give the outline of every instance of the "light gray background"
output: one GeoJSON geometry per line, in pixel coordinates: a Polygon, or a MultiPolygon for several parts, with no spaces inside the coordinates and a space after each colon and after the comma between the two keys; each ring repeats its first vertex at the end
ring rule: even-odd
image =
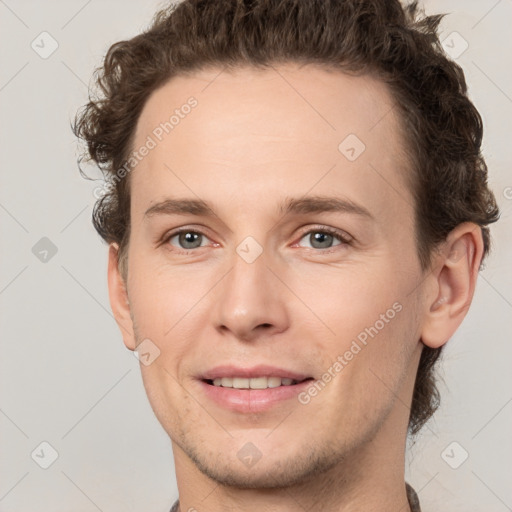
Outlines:
{"type": "MultiPolygon", "coordinates": [[[[56,1],[0,0],[0,53],[1,163],[0,210],[1,230],[0,301],[2,323],[0,373],[0,512],[57,511],[168,511],[177,494],[170,441],[152,413],[144,391],[137,360],[125,347],[110,311],[106,283],[107,249],[91,226],[92,190],[100,183],[81,179],[76,166],[77,145],[69,125],[77,109],[87,101],[87,88],[93,69],[113,42],[132,37],[145,27],[161,1],[81,0],[56,1]],[[40,57],[30,46],[44,30],[50,33],[60,46],[47,60],[40,57]],[[31,250],[42,237],[50,238],[58,252],[44,264],[31,250]],[[31,456],[43,463],[50,450],[37,448],[46,440],[60,455],[48,469],[42,469],[31,456]]],[[[470,46],[457,60],[465,70],[472,97],[483,116],[486,130],[484,152],[490,171],[490,182],[502,210],[502,220],[492,227],[494,250],[478,282],[474,304],[456,336],[448,344],[440,374],[443,405],[407,456],[407,479],[419,492],[424,511],[504,512],[512,509],[511,464],[512,377],[510,372],[512,295],[511,249],[512,176],[511,172],[512,42],[510,31],[512,0],[427,0],[426,12],[452,12],[442,23],[443,39],[456,31],[470,46]],[[468,459],[456,469],[449,466],[459,464],[467,451],[468,459]]],[[[463,41],[457,36],[450,44],[461,50],[463,41]]]]}

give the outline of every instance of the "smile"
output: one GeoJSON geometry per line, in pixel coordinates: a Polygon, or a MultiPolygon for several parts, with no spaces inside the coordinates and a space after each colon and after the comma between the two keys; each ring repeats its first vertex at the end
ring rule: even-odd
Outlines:
{"type": "Polygon", "coordinates": [[[264,376],[260,377],[251,378],[239,377],[230,377],[216,378],[213,380],[207,380],[208,383],[218,387],[241,389],[259,389],[276,388],[282,386],[289,386],[298,384],[299,381],[291,378],[283,378],[275,376],[268,377],[264,376]]]}

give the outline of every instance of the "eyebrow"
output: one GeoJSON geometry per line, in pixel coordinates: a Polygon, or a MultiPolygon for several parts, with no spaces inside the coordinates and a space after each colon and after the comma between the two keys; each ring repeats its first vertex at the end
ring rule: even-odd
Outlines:
{"type": "MultiPolygon", "coordinates": [[[[365,207],[350,200],[336,197],[324,196],[309,196],[300,198],[287,198],[280,203],[279,211],[280,215],[319,213],[325,212],[346,213],[353,214],[375,220],[373,216],[365,207]]],[[[213,207],[209,205],[206,201],[199,199],[166,199],[153,205],[146,210],[143,218],[148,218],[157,215],[193,215],[210,217],[217,216],[214,211],[213,207]]]]}

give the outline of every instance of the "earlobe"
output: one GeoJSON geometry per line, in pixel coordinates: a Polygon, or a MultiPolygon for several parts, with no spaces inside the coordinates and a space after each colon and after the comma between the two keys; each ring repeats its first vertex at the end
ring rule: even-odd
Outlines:
{"type": "Polygon", "coordinates": [[[109,247],[108,266],[108,284],[110,305],[115,319],[121,331],[124,343],[127,348],[131,350],[135,350],[135,341],[133,325],[127,291],[126,285],[121,275],[119,268],[119,263],[118,259],[119,247],[117,243],[111,243],[109,247]]]}
{"type": "Polygon", "coordinates": [[[466,315],[473,298],[479,268],[483,253],[483,241],[481,229],[477,224],[467,222],[459,225],[449,234],[440,253],[429,280],[432,292],[427,296],[425,305],[427,310],[424,319],[421,338],[424,344],[432,348],[438,348],[445,344],[452,336],[460,325],[466,315]]]}

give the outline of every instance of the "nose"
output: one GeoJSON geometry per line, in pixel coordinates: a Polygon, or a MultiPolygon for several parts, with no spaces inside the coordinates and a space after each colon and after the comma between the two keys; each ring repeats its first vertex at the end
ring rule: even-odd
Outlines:
{"type": "Polygon", "coordinates": [[[276,270],[268,266],[268,259],[264,252],[254,261],[249,263],[237,254],[234,255],[233,265],[230,271],[219,284],[215,299],[214,318],[216,329],[223,335],[230,334],[238,340],[248,342],[263,338],[267,339],[272,335],[285,331],[289,325],[289,313],[286,307],[286,288],[276,276],[276,270]]]}

